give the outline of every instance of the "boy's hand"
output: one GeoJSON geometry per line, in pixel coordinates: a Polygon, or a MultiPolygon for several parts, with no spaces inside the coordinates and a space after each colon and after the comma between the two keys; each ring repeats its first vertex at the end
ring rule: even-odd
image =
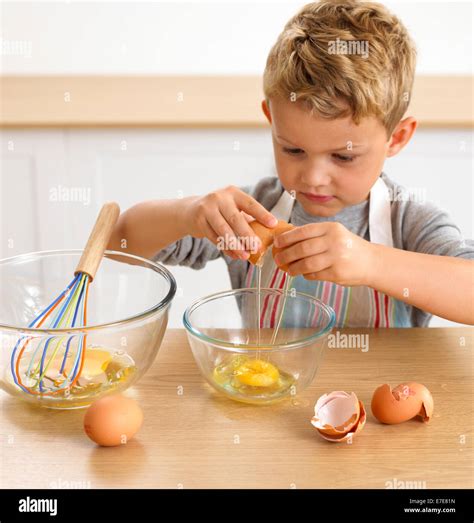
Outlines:
{"type": "Polygon", "coordinates": [[[325,222],[305,225],[279,235],[275,238],[274,246],[284,249],[275,256],[275,263],[279,266],[289,264],[289,274],[293,276],[300,275],[309,280],[324,280],[347,286],[370,285],[373,262],[373,244],[350,232],[341,224],[337,222],[325,222]]]}
{"type": "Polygon", "coordinates": [[[272,228],[277,225],[278,220],[258,202],[252,197],[235,186],[229,186],[225,188],[214,191],[204,196],[192,198],[185,211],[184,218],[189,234],[197,238],[206,237],[226,254],[235,259],[248,259],[250,253],[259,247],[260,241],[247,222],[255,219],[266,226],[272,228]]]}

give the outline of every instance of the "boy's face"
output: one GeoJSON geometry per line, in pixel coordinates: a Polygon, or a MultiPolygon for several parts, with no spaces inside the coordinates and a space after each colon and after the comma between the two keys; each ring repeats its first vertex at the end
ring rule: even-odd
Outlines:
{"type": "Polygon", "coordinates": [[[381,173],[385,158],[391,154],[385,128],[375,117],[364,118],[359,125],[355,124],[350,116],[333,120],[324,119],[318,116],[311,115],[310,111],[298,102],[271,98],[269,111],[265,104],[264,111],[271,120],[275,159],[278,175],[283,186],[289,192],[294,191],[295,197],[309,215],[326,217],[333,216],[345,207],[354,205],[367,199],[371,188],[381,173]],[[314,201],[308,195],[332,196],[329,201],[314,201]]]}

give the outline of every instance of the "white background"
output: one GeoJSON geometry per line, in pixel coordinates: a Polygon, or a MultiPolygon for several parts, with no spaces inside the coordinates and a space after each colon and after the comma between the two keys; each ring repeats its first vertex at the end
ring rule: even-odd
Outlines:
{"type": "MultiPolygon", "coordinates": [[[[261,177],[274,173],[269,130],[193,130],[185,131],[130,129],[100,130],[33,130],[5,130],[0,133],[2,158],[0,181],[0,258],[34,250],[81,247],[103,200],[116,199],[124,209],[141,200],[152,198],[174,198],[181,194],[202,194],[231,183],[237,185],[255,184],[261,177]],[[50,202],[50,189],[61,186],[91,189],[91,204],[50,202]]],[[[3,53],[1,64],[4,74],[262,74],[267,52],[287,20],[304,2],[232,2],[154,3],[11,2],[1,4],[1,38],[5,41],[31,41],[32,56],[14,56],[3,53]]],[[[473,237],[472,133],[467,130],[441,130],[420,130],[401,155],[388,161],[385,167],[387,174],[406,186],[426,189],[427,197],[449,211],[467,238],[473,237]]],[[[467,2],[388,2],[388,6],[401,16],[416,40],[419,51],[418,74],[472,74],[472,5],[467,2]]],[[[171,266],[180,290],[171,310],[170,327],[180,327],[183,309],[196,298],[231,287],[224,262],[217,259],[201,271],[171,266]]],[[[453,324],[436,318],[431,326],[453,324]]]]}
{"type": "MultiPolygon", "coordinates": [[[[1,36],[6,40],[28,41],[32,43],[32,58],[4,56],[2,65],[4,74],[262,74],[268,52],[288,19],[307,2],[291,1],[256,1],[236,2],[218,0],[213,2],[95,2],[2,2],[1,36]]],[[[401,18],[415,40],[419,53],[417,74],[472,74],[472,2],[427,2],[398,0],[383,3],[401,18]]]]}

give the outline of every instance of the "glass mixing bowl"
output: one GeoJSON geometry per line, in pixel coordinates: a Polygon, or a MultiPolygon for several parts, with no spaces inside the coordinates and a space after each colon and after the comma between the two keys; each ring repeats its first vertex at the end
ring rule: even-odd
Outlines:
{"type": "Polygon", "coordinates": [[[203,376],[212,387],[234,400],[255,404],[268,404],[296,394],[306,388],[316,375],[329,334],[335,322],[335,314],[332,308],[312,296],[292,290],[286,293],[282,290],[264,288],[259,292],[254,288],[246,288],[212,294],[195,302],[184,312],[183,321],[194,357],[203,376]],[[258,323],[259,311],[261,319],[258,323]]]}
{"type": "Polygon", "coordinates": [[[61,409],[84,407],[104,395],[124,390],[137,381],[151,365],[161,344],[167,324],[169,308],[176,291],[176,283],[171,273],[161,265],[137,256],[107,250],[91,285],[87,302],[87,325],[81,328],[55,329],[30,329],[26,327],[70,283],[82,252],[81,250],[37,252],[0,260],[0,387],[9,393],[29,402],[42,406],[61,409]],[[54,391],[47,386],[60,378],[57,361],[60,355],[73,355],[79,344],[76,340],[84,336],[85,342],[84,364],[76,384],[54,391]],[[17,384],[35,379],[34,370],[44,350],[51,363],[43,379],[44,387],[27,391],[17,384]],[[20,359],[15,347],[22,338],[29,340],[20,359]],[[68,340],[71,340],[69,353],[65,352],[68,340]],[[51,354],[49,347],[55,347],[58,353],[51,354]]]}

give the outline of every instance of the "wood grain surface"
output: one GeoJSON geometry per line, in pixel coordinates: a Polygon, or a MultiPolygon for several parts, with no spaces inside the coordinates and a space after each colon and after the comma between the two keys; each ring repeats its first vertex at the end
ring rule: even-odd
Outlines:
{"type": "Polygon", "coordinates": [[[139,402],[144,412],[144,425],[134,440],[121,447],[101,448],[91,442],[82,431],[83,410],[59,411],[35,408],[0,391],[1,419],[1,488],[367,488],[377,488],[418,486],[429,488],[473,488],[472,425],[472,328],[415,328],[410,329],[341,329],[342,334],[368,334],[369,349],[327,349],[319,372],[311,386],[295,398],[269,406],[253,406],[235,402],[220,395],[204,382],[193,359],[185,331],[181,329],[169,329],[153,366],[127,394],[139,402]],[[355,391],[367,408],[367,424],[351,444],[333,444],[320,438],[310,423],[315,401],[321,394],[334,390],[355,391]],[[417,381],[426,385],[433,394],[435,406],[433,419],[426,424],[416,420],[393,426],[382,425],[373,418],[370,409],[371,394],[378,385],[385,383],[395,386],[405,381],[417,381]]]}

